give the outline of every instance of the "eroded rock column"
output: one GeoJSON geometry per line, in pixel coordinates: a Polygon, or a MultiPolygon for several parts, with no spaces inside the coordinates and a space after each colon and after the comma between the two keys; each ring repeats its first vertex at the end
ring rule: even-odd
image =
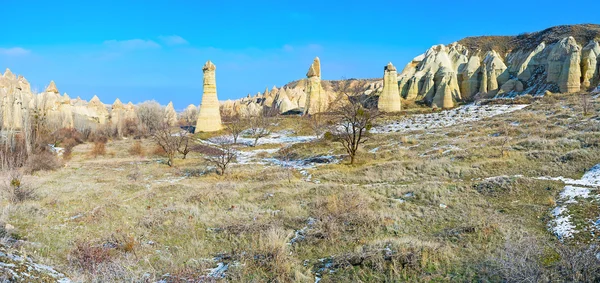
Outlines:
{"type": "Polygon", "coordinates": [[[221,117],[219,107],[219,102],[217,97],[216,84],[216,78],[215,74],[216,66],[211,61],[207,61],[203,68],[204,75],[203,82],[203,95],[198,115],[196,127],[196,132],[210,132],[217,131],[222,129],[221,117]]]}

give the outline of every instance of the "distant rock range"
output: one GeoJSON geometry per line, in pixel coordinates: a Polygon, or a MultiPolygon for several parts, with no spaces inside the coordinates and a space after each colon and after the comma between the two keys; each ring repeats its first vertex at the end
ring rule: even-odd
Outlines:
{"type": "MultiPolygon", "coordinates": [[[[22,76],[16,76],[8,68],[0,78],[0,108],[2,120],[0,124],[3,130],[20,130],[32,119],[45,119],[50,129],[69,128],[75,128],[79,129],[86,128],[94,129],[100,126],[111,126],[117,131],[121,130],[127,120],[137,121],[136,107],[131,102],[124,104],[117,98],[112,105],[105,105],[96,95],[88,102],[78,97],[74,99],[70,98],[68,94],[61,95],[54,81],[51,81],[45,91],[35,94],[31,91],[30,83],[22,76]]],[[[174,109],[173,104],[169,103],[164,109],[165,120],[170,125],[176,125],[178,121],[178,116],[174,109]]],[[[194,105],[189,105],[185,112],[193,112],[198,111],[194,105]]]]}
{"type": "MultiPolygon", "coordinates": [[[[383,96],[379,101],[381,110],[388,112],[400,111],[401,103],[392,82],[397,75],[399,97],[406,101],[419,101],[436,108],[450,108],[455,106],[457,102],[472,101],[476,96],[484,98],[507,97],[529,94],[536,96],[547,92],[572,93],[582,91],[600,90],[600,25],[586,24],[585,25],[557,26],[538,32],[516,36],[492,36],[470,37],[448,45],[435,45],[409,62],[400,74],[396,75],[395,67],[391,63],[384,67],[384,80],[356,80],[356,83],[361,84],[365,95],[383,96]],[[383,87],[385,80],[387,87],[383,87]]],[[[328,109],[330,102],[336,100],[339,94],[331,87],[340,81],[321,81],[320,61],[317,57],[310,68],[306,79],[290,83],[285,86],[234,101],[227,101],[222,106],[226,112],[235,112],[247,115],[256,115],[265,107],[282,114],[287,112],[312,114],[328,109]]]]}

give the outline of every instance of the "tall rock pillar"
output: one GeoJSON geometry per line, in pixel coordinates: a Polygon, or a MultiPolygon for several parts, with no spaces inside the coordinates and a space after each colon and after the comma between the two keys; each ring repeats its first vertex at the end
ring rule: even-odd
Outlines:
{"type": "Polygon", "coordinates": [[[382,93],[379,97],[378,104],[378,109],[384,112],[397,112],[401,111],[401,102],[398,85],[397,73],[396,69],[391,62],[384,68],[383,90],[382,93]]]}
{"type": "Polygon", "coordinates": [[[317,56],[311,65],[307,74],[307,85],[306,90],[307,93],[305,114],[311,115],[325,111],[327,107],[327,98],[325,93],[321,85],[321,79],[320,60],[317,56]]]}
{"type": "Polygon", "coordinates": [[[222,128],[220,112],[216,89],[216,80],[215,73],[216,67],[209,59],[203,67],[204,76],[203,81],[203,95],[198,115],[196,127],[196,132],[211,132],[221,130],[222,128]]]}

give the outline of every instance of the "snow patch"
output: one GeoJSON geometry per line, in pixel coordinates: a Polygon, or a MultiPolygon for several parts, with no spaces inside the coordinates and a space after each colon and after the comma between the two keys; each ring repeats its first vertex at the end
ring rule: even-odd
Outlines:
{"type": "Polygon", "coordinates": [[[510,105],[481,105],[469,104],[449,110],[427,114],[418,114],[409,116],[401,120],[384,125],[378,126],[371,129],[370,133],[383,133],[406,132],[410,131],[440,128],[446,127],[457,124],[462,124],[472,122],[522,109],[528,106],[520,104],[510,105]]]}

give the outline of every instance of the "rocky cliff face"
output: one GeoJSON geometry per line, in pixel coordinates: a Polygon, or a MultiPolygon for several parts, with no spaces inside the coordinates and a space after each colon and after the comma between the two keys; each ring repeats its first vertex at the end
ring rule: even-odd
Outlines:
{"type": "Polygon", "coordinates": [[[600,47],[598,43],[600,36],[600,25],[580,25],[576,26],[559,26],[539,32],[512,37],[479,37],[467,38],[447,46],[441,45],[434,46],[408,63],[399,76],[400,95],[407,100],[423,101],[435,107],[445,107],[458,100],[470,100],[476,95],[487,97],[511,97],[524,94],[543,95],[546,91],[568,93],[591,90],[600,83],[599,70],[600,47]]]}

